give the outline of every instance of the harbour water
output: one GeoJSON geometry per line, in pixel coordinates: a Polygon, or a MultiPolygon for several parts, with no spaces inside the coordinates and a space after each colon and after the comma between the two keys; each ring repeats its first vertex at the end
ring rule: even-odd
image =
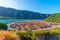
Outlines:
{"type": "Polygon", "coordinates": [[[0,22],[7,23],[9,23],[19,21],[19,22],[27,20],[44,20],[42,19],[0,19],[0,22]]]}

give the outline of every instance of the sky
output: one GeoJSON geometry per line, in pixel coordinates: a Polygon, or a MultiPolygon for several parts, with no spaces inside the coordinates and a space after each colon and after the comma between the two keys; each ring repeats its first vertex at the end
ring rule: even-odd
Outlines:
{"type": "Polygon", "coordinates": [[[51,14],[49,13],[53,14],[51,13],[56,13],[60,12],[60,0],[0,0],[0,6],[13,8],[20,10],[27,10],[37,12],[51,14]]]}

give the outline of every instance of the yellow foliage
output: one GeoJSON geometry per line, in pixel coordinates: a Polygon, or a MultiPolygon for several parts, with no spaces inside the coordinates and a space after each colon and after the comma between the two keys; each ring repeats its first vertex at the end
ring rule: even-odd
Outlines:
{"type": "Polygon", "coordinates": [[[18,36],[15,34],[8,31],[0,30],[0,40],[19,40],[18,36]]]}

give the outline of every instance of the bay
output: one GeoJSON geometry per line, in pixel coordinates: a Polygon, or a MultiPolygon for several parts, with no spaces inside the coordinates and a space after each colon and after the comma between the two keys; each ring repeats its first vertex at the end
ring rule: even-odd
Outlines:
{"type": "Polygon", "coordinates": [[[0,22],[7,23],[18,22],[20,22],[28,20],[44,20],[42,19],[0,19],[0,22]]]}

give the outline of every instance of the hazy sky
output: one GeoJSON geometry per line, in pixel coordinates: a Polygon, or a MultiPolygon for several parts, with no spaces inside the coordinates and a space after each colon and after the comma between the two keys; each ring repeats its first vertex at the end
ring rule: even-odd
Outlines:
{"type": "Polygon", "coordinates": [[[28,10],[37,12],[44,13],[53,13],[57,12],[55,13],[60,12],[60,0],[0,0],[0,6],[9,7],[22,10],[28,10]]]}

